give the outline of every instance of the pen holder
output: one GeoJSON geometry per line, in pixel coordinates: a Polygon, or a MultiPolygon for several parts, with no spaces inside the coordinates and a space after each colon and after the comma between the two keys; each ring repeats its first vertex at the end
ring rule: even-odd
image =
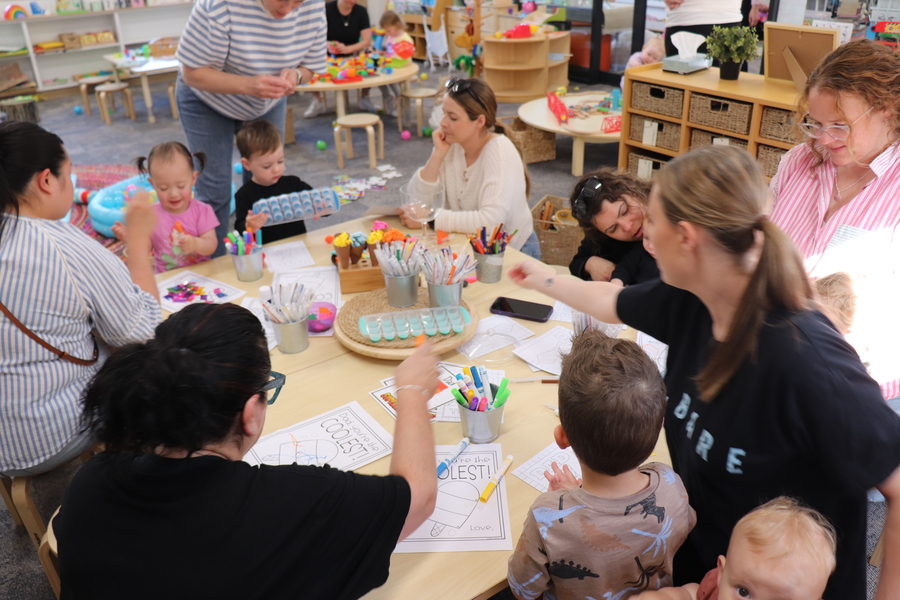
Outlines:
{"type": "Polygon", "coordinates": [[[240,255],[231,254],[238,280],[246,282],[255,281],[263,277],[263,252],[254,252],[252,254],[240,255]]]}
{"type": "Polygon", "coordinates": [[[282,353],[287,354],[300,353],[309,347],[309,335],[307,319],[304,319],[294,323],[272,323],[278,348],[282,353]]]}
{"type": "Polygon", "coordinates": [[[418,273],[414,275],[397,277],[383,273],[386,289],[388,304],[393,307],[400,308],[410,307],[416,304],[418,300],[418,291],[417,287],[418,279],[418,273]]]}
{"type": "MultiPolygon", "coordinates": [[[[466,409],[457,404],[459,411],[462,428],[463,436],[469,438],[472,443],[480,444],[493,442],[499,437],[505,404],[493,410],[485,411],[474,411],[466,409]]],[[[492,393],[496,394],[498,388],[495,384],[491,384],[492,393]]]]}
{"type": "Polygon", "coordinates": [[[477,278],[479,282],[488,283],[496,283],[501,281],[504,256],[503,252],[496,254],[475,254],[476,264],[477,265],[476,272],[477,278]]]}
{"type": "Polygon", "coordinates": [[[427,283],[429,296],[430,308],[442,307],[459,306],[461,303],[461,299],[463,284],[462,280],[460,282],[446,285],[434,284],[430,282],[427,283]]]}

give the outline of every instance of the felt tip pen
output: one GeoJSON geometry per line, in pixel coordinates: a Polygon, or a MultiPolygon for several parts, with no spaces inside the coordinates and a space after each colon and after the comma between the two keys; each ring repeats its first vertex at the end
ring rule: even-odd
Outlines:
{"type": "Polygon", "coordinates": [[[480,377],[478,371],[477,367],[475,367],[470,369],[471,375],[474,382],[475,386],[479,392],[483,395],[483,385],[480,377]]]}
{"type": "Polygon", "coordinates": [[[463,377],[468,389],[473,391],[477,391],[474,381],[471,376],[467,375],[463,377]]]}
{"type": "Polygon", "coordinates": [[[488,401],[486,397],[482,397],[479,402],[478,405],[477,410],[482,412],[486,410],[488,401]]]}
{"type": "Polygon", "coordinates": [[[473,397],[470,404],[469,405],[469,410],[476,411],[477,411],[478,404],[479,402],[479,398],[477,397],[473,397]]]}
{"type": "Polygon", "coordinates": [[[459,389],[451,388],[451,392],[458,404],[468,409],[469,404],[462,395],[459,389]]]}
{"type": "Polygon", "coordinates": [[[498,393],[494,403],[493,408],[496,409],[502,406],[506,401],[510,394],[510,390],[506,388],[502,393],[498,393]]]}
{"type": "Polygon", "coordinates": [[[506,390],[510,380],[504,377],[505,378],[502,378],[496,394],[495,393],[495,397],[505,390],[506,390]]]}
{"type": "Polygon", "coordinates": [[[493,402],[493,396],[490,382],[488,381],[487,370],[483,365],[477,368],[483,384],[484,394],[490,404],[493,402]]]}
{"type": "Polygon", "coordinates": [[[490,480],[482,494],[480,496],[479,500],[483,503],[487,502],[498,485],[500,481],[510,467],[514,459],[512,455],[508,455],[497,472],[490,480]]]}
{"type": "Polygon", "coordinates": [[[437,476],[440,477],[468,446],[470,442],[469,438],[464,437],[456,447],[451,455],[440,462],[437,468],[437,476]]]}
{"type": "Polygon", "coordinates": [[[467,389],[465,395],[469,401],[475,397],[475,391],[471,389],[467,389]]]}

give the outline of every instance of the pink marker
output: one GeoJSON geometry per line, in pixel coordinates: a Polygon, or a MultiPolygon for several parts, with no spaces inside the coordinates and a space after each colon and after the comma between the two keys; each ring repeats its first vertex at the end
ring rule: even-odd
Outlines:
{"type": "Polygon", "coordinates": [[[487,399],[488,398],[484,397],[479,402],[477,410],[482,412],[486,410],[487,404],[487,399]]]}

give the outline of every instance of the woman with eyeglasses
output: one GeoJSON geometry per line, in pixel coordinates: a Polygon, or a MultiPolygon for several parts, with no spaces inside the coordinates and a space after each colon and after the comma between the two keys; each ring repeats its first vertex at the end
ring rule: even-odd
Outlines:
{"type": "MultiPolygon", "coordinates": [[[[497,105],[495,95],[487,83],[474,79],[451,79],[447,84],[447,92],[443,99],[443,115],[440,128],[432,133],[434,148],[426,164],[413,175],[409,185],[412,193],[437,193],[443,185],[445,197],[444,207],[434,221],[434,229],[472,234],[484,227],[490,228],[502,224],[507,232],[518,231],[508,245],[536,258],[540,258],[540,248],[527,201],[530,185],[529,177],[519,152],[496,119],[497,105]]],[[[405,226],[412,228],[422,227],[420,223],[399,208],[398,213],[405,226]]]]}
{"type": "MultiPolygon", "coordinates": [[[[107,361],[88,387],[84,401],[84,422],[107,448],[79,469],[52,524],[58,541],[62,594],[70,600],[236,598],[246,599],[305,598],[356,599],[386,582],[394,545],[425,521],[434,510],[436,496],[435,459],[427,402],[438,386],[437,360],[426,343],[396,368],[398,406],[390,476],[368,476],[312,465],[251,466],[241,460],[262,434],[268,405],[274,403],[287,378],[271,371],[265,335],[257,316],[234,304],[202,304],[187,306],[157,327],[155,340],[124,347],[107,361]]],[[[305,389],[301,380],[293,383],[303,394],[290,399],[314,403],[320,395],[340,393],[337,389],[305,389]]]]}
{"type": "Polygon", "coordinates": [[[509,274],[518,285],[542,292],[606,323],[625,323],[669,345],[665,379],[668,399],[664,426],[673,468],[681,477],[697,515],[697,525],[674,558],[675,585],[699,581],[727,549],[731,528],[745,513],[775,497],[789,494],[826,515],[840,532],[837,566],[824,596],[826,600],[866,598],[866,521],[867,491],[876,485],[889,501],[885,532],[886,550],[877,599],[900,598],[900,419],[882,399],[876,382],[869,377],[857,354],[814,304],[813,293],[798,252],[784,233],[766,217],[769,194],[761,169],[749,152],[734,147],[708,146],[677,157],[664,166],[654,180],[643,228],[655,251],[662,279],[623,288],[559,275],[537,261],[528,261],[511,268],[509,274]]]}
{"type": "MultiPolygon", "coordinates": [[[[841,46],[823,59],[809,76],[798,104],[805,119],[797,126],[808,140],[786,154],[771,182],[774,204],[771,217],[796,244],[806,262],[807,272],[816,277],[826,276],[838,269],[880,278],[900,276],[900,137],[900,57],[887,47],[869,40],[856,40],[841,46]],[[861,237],[855,244],[870,244],[865,260],[847,260],[840,257],[840,251],[826,252],[833,240],[861,237]]],[[[896,371],[896,359],[884,352],[874,351],[867,357],[887,399],[900,396],[900,379],[896,371]]],[[[865,346],[874,347],[869,338],[884,335],[892,315],[883,310],[880,331],[868,333],[863,326],[854,331],[857,346],[865,353],[865,346]]]]}
{"type": "Polygon", "coordinates": [[[570,201],[572,213],[584,230],[585,236],[569,266],[571,274],[588,281],[610,281],[619,285],[629,285],[658,278],[659,274],[656,262],[644,240],[643,225],[650,189],[650,182],[605,167],[582,178],[574,187],[570,201]]]}

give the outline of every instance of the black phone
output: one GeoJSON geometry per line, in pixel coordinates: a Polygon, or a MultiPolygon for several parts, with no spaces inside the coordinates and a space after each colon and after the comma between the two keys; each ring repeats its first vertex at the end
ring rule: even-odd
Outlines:
{"type": "Polygon", "coordinates": [[[505,297],[498,297],[491,306],[490,310],[492,313],[525,319],[538,322],[546,322],[550,317],[554,308],[548,305],[536,303],[505,297]]]}

